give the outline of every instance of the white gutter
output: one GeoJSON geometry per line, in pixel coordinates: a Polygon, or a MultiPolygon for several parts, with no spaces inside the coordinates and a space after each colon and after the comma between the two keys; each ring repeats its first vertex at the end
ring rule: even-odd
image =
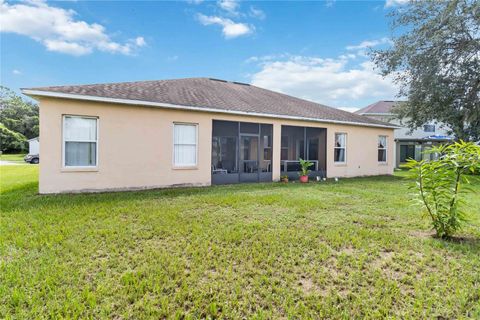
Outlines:
{"type": "Polygon", "coordinates": [[[69,99],[112,103],[145,106],[172,109],[197,111],[202,112],[206,112],[230,114],[271,118],[295,120],[318,122],[340,124],[354,125],[372,127],[389,128],[394,129],[399,127],[392,125],[369,124],[367,123],[325,119],[314,118],[283,115],[277,115],[261,113],[229,110],[219,109],[207,107],[188,106],[137,100],[123,99],[84,95],[63,93],[30,89],[21,89],[23,94],[31,96],[36,96],[51,97],[69,99]]]}

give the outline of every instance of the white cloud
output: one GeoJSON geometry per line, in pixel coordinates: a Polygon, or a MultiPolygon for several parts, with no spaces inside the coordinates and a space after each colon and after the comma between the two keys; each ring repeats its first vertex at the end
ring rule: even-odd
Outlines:
{"type": "Polygon", "coordinates": [[[5,32],[14,33],[27,36],[41,43],[50,51],[59,52],[78,56],[88,54],[96,50],[112,53],[118,53],[127,55],[133,54],[136,49],[145,45],[145,41],[143,37],[138,37],[135,39],[131,39],[122,44],[114,41],[107,35],[105,29],[102,25],[95,23],[89,23],[76,19],[76,12],[72,10],[68,10],[56,7],[49,6],[45,1],[40,0],[36,0],[20,3],[10,5],[2,0],[0,0],[0,17],[2,22],[0,25],[0,31],[5,32]]]}
{"type": "Polygon", "coordinates": [[[333,7],[334,3],[335,5],[336,0],[326,0],[325,2],[325,6],[328,8],[333,7]]]}
{"type": "Polygon", "coordinates": [[[239,14],[237,10],[239,7],[239,2],[235,0],[220,0],[217,2],[219,7],[224,10],[233,15],[237,15],[239,14]]]}
{"type": "Polygon", "coordinates": [[[252,17],[262,20],[266,18],[266,15],[262,10],[252,6],[251,5],[249,15],[252,17]]]}
{"type": "Polygon", "coordinates": [[[135,37],[135,42],[136,46],[141,47],[145,46],[146,44],[146,42],[144,38],[142,37],[137,37],[136,39],[135,37]]]}
{"type": "Polygon", "coordinates": [[[15,75],[20,75],[23,73],[19,70],[15,69],[13,71],[12,69],[12,74],[15,75]]]}
{"type": "Polygon", "coordinates": [[[245,60],[245,63],[262,63],[270,61],[283,59],[286,58],[290,57],[292,56],[286,53],[281,53],[283,54],[276,54],[261,56],[252,56],[245,60]]]}
{"type": "Polygon", "coordinates": [[[180,58],[179,57],[178,55],[172,55],[174,56],[169,56],[167,57],[167,61],[172,62],[176,61],[180,58]]]}
{"type": "Polygon", "coordinates": [[[407,4],[410,0],[386,0],[385,5],[386,8],[395,6],[407,4]]]}
{"type": "Polygon", "coordinates": [[[392,44],[392,42],[389,38],[385,37],[384,38],[373,40],[368,40],[364,41],[357,45],[350,45],[345,48],[348,50],[358,50],[365,49],[377,46],[384,44],[392,44]]]}
{"type": "Polygon", "coordinates": [[[216,16],[207,16],[202,14],[198,14],[197,17],[201,24],[206,25],[218,25],[222,26],[222,32],[225,38],[230,39],[228,38],[233,38],[249,34],[253,32],[254,28],[253,26],[243,23],[237,23],[229,19],[216,16]]]}
{"type": "Polygon", "coordinates": [[[258,61],[261,69],[252,76],[251,83],[257,86],[289,94],[328,105],[335,106],[361,107],[376,100],[385,99],[391,99],[397,94],[397,88],[389,78],[385,79],[375,72],[373,63],[366,60],[351,67],[353,61],[345,56],[332,59],[326,59],[317,57],[299,56],[290,56],[284,59],[262,60],[258,57],[251,61],[258,61]]]}

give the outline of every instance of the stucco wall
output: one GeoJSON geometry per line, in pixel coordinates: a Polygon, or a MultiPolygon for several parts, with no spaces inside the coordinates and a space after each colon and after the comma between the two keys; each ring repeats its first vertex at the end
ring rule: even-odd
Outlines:
{"type": "Polygon", "coordinates": [[[281,125],[295,125],[327,128],[327,177],[346,177],[366,175],[392,174],[394,162],[393,153],[393,130],[389,129],[288,120],[164,109],[49,98],[40,98],[40,138],[42,142],[39,193],[47,193],[146,188],[162,187],[180,185],[211,185],[211,140],[213,119],[221,120],[244,121],[273,124],[273,180],[278,180],[280,175],[280,159],[281,125]],[[99,118],[98,141],[98,167],[93,170],[75,170],[62,168],[62,118],[64,114],[75,115],[95,116],[99,118]],[[173,136],[173,122],[189,122],[198,124],[198,167],[191,169],[175,169],[172,164],[173,136]],[[347,132],[347,164],[337,165],[333,162],[334,132],[347,132]],[[388,135],[387,164],[377,163],[377,143],[378,135],[388,135]]]}

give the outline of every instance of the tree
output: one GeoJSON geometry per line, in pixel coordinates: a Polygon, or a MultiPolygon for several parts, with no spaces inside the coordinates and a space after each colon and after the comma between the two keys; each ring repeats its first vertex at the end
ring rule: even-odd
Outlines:
{"type": "Polygon", "coordinates": [[[25,136],[17,132],[10,130],[0,123],[0,151],[3,152],[8,153],[21,152],[26,150],[26,145],[27,145],[25,136]]]}
{"type": "Polygon", "coordinates": [[[12,131],[17,132],[30,139],[38,136],[39,132],[39,109],[37,105],[31,102],[25,100],[6,87],[0,86],[0,122],[7,128],[12,131]]]}
{"type": "Polygon", "coordinates": [[[458,139],[476,141],[480,139],[480,2],[475,0],[461,0],[443,1],[427,0],[425,1],[412,1],[406,6],[393,11],[389,14],[392,20],[393,44],[391,48],[371,51],[372,59],[384,76],[391,75],[400,88],[399,97],[404,97],[408,101],[395,110],[401,118],[406,119],[405,124],[414,130],[429,121],[436,120],[447,124],[458,139]]]}

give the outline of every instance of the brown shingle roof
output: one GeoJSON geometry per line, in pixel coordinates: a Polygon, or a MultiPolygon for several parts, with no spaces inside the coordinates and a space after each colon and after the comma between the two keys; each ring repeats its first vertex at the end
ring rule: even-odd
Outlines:
{"type": "Polygon", "coordinates": [[[379,101],[365,107],[361,109],[356,111],[355,113],[360,115],[377,114],[388,114],[392,113],[392,108],[403,102],[401,101],[379,101]]]}
{"type": "Polygon", "coordinates": [[[140,105],[145,102],[197,108],[199,110],[211,111],[215,109],[219,112],[232,112],[262,114],[271,116],[304,118],[337,122],[347,122],[359,125],[387,126],[391,128],[390,124],[371,119],[366,117],[276,92],[260,88],[252,85],[207,78],[188,78],[182,79],[133,82],[83,85],[56,86],[22,89],[23,93],[34,96],[50,95],[48,96],[75,95],[69,98],[91,100],[91,97],[128,100],[140,105]]]}

